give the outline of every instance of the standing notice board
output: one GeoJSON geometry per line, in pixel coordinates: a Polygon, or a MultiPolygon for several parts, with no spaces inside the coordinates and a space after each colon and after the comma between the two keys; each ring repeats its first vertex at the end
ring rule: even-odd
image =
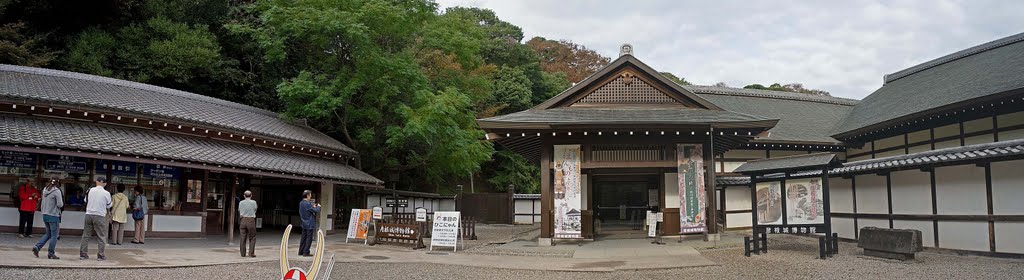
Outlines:
{"type": "Polygon", "coordinates": [[[457,246],[460,233],[459,229],[461,216],[459,211],[434,211],[430,250],[432,250],[434,246],[443,247],[453,247],[453,251],[457,250],[457,246]]]}
{"type": "Polygon", "coordinates": [[[351,212],[349,225],[346,238],[346,244],[349,239],[363,239],[365,244],[367,239],[368,231],[370,225],[371,215],[371,210],[367,209],[352,209],[351,212]]]}

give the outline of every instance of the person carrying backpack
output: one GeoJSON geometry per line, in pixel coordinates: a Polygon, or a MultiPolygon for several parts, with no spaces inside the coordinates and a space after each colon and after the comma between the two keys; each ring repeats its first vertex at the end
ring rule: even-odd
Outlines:
{"type": "Polygon", "coordinates": [[[56,179],[51,179],[50,183],[44,188],[43,197],[41,201],[42,205],[43,220],[45,224],[46,232],[32,249],[33,254],[38,258],[38,254],[47,241],[49,242],[47,259],[61,259],[55,255],[55,247],[59,237],[59,226],[61,219],[62,210],[64,203],[63,194],[56,179]]]}

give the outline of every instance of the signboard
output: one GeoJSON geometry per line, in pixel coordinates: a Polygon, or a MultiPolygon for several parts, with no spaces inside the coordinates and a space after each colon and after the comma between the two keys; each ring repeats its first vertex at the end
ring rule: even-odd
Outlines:
{"type": "Polygon", "coordinates": [[[433,225],[431,233],[431,240],[430,251],[434,246],[445,247],[453,247],[453,250],[457,250],[456,246],[458,242],[460,221],[461,216],[459,211],[435,211],[433,218],[433,225]]]}
{"type": "Polygon", "coordinates": [[[680,204],[680,232],[684,234],[689,233],[698,233],[706,231],[706,220],[705,209],[706,205],[705,190],[705,172],[703,164],[703,146],[700,144],[677,144],[678,191],[680,204]]]}
{"type": "Polygon", "coordinates": [[[756,184],[757,218],[757,225],[769,225],[782,224],[782,200],[780,182],[765,182],[756,184]]]}
{"type": "Polygon", "coordinates": [[[376,206],[372,208],[372,219],[377,220],[378,220],[382,219],[383,211],[382,207],[376,206]]]}
{"type": "Polygon", "coordinates": [[[397,199],[397,206],[396,206],[396,202],[394,198],[386,198],[385,202],[386,206],[387,207],[401,207],[403,208],[408,206],[408,199],[404,198],[401,198],[397,199]]]}
{"type": "Polygon", "coordinates": [[[416,221],[419,222],[425,222],[426,220],[427,213],[426,209],[422,208],[418,208],[417,210],[416,208],[416,221]]]}
{"type": "Polygon", "coordinates": [[[351,211],[349,225],[346,238],[346,244],[349,239],[363,239],[364,243],[367,238],[367,235],[371,220],[371,209],[352,209],[351,211]]]}
{"type": "Polygon", "coordinates": [[[200,180],[188,180],[187,183],[186,198],[186,202],[193,203],[201,203],[202,185],[203,182],[200,180]]]}
{"type": "Polygon", "coordinates": [[[824,214],[822,194],[822,186],[819,179],[798,179],[786,181],[786,214],[787,216],[786,223],[790,225],[799,224],[824,224],[824,214]]]}
{"type": "Polygon", "coordinates": [[[0,174],[17,175],[34,175],[36,168],[36,163],[35,156],[29,153],[5,151],[0,151],[0,174]]]}
{"type": "Polygon", "coordinates": [[[374,244],[381,242],[397,242],[409,244],[413,244],[415,250],[424,247],[421,237],[422,234],[420,225],[416,224],[397,224],[383,223],[377,225],[377,228],[374,240],[374,244]]]}
{"type": "Polygon", "coordinates": [[[44,168],[45,171],[49,171],[69,173],[77,173],[82,174],[88,172],[87,163],[87,159],[69,156],[47,155],[45,159],[44,168]]]}
{"type": "Polygon", "coordinates": [[[256,228],[258,229],[262,228],[262,223],[263,219],[261,218],[256,218],[256,228]]]}
{"type": "Polygon", "coordinates": [[[105,174],[109,168],[114,176],[126,176],[135,177],[137,170],[137,164],[128,162],[114,161],[102,160],[98,160],[96,169],[98,174],[105,174]]]}
{"type": "Polygon", "coordinates": [[[554,202],[556,211],[555,215],[554,238],[582,238],[581,208],[582,202],[581,190],[580,145],[554,145],[554,202]]]}
{"type": "Polygon", "coordinates": [[[646,220],[645,220],[648,227],[648,237],[656,237],[656,232],[658,220],[657,219],[657,215],[658,213],[648,210],[646,213],[646,220]]]}

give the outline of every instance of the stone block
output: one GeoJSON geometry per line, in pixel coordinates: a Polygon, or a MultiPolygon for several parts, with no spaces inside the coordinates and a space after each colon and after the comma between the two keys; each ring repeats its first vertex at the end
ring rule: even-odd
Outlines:
{"type": "Polygon", "coordinates": [[[919,230],[909,229],[894,229],[871,227],[865,227],[860,230],[858,238],[858,247],[863,248],[866,255],[870,255],[879,257],[899,259],[903,260],[912,259],[914,254],[923,250],[922,234],[919,230]]]}

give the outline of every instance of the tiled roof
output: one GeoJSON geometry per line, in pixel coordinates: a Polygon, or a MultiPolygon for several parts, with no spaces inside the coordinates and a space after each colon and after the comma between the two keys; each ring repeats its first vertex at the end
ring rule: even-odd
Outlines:
{"type": "Polygon", "coordinates": [[[746,185],[750,185],[750,177],[744,176],[732,176],[726,177],[716,177],[716,186],[725,186],[746,185]]]}
{"type": "Polygon", "coordinates": [[[884,85],[857,104],[845,118],[833,129],[833,135],[839,137],[849,137],[885,126],[913,119],[914,115],[955,106],[998,94],[1018,91],[1024,87],[1024,32],[948,55],[886,76],[884,85]]]}
{"type": "Polygon", "coordinates": [[[55,148],[150,158],[254,169],[260,171],[299,175],[370,184],[382,184],[380,180],[346,164],[288,152],[223,141],[213,140],[171,133],[104,124],[10,115],[0,115],[0,143],[15,145],[55,148]]]}
{"type": "Polygon", "coordinates": [[[530,126],[530,128],[548,128],[559,125],[600,124],[625,125],[663,124],[674,125],[721,124],[759,122],[769,122],[773,125],[776,120],[750,115],[725,111],[687,108],[639,107],[599,108],[591,107],[564,107],[541,110],[527,110],[505,115],[478,120],[481,127],[488,128],[502,128],[520,126],[530,126]]]}
{"type": "Polygon", "coordinates": [[[1005,157],[1024,157],[1024,139],[955,147],[909,154],[851,162],[846,163],[839,167],[832,170],[831,173],[857,173],[888,169],[912,168],[925,165],[938,164],[952,164],[960,162],[975,162],[982,159],[1005,157]]]}
{"type": "Polygon", "coordinates": [[[683,86],[687,89],[729,111],[775,119],[779,120],[776,126],[769,130],[770,135],[756,140],[762,142],[780,141],[794,143],[840,144],[837,140],[831,137],[832,128],[846,116],[857,102],[856,100],[824,96],[818,96],[799,93],[706,86],[683,86]]]}
{"type": "Polygon", "coordinates": [[[0,64],[0,99],[16,102],[31,102],[90,109],[133,116],[172,120],[195,125],[222,129],[283,142],[309,146],[342,153],[355,154],[354,150],[334,139],[308,126],[287,121],[273,112],[192,93],[145,84],[79,73],[37,68],[0,64]]]}
{"type": "Polygon", "coordinates": [[[815,168],[819,168],[827,166],[836,161],[835,153],[818,153],[802,155],[789,156],[755,160],[747,162],[736,168],[733,172],[746,174],[755,173],[764,173],[780,171],[793,170],[804,168],[810,169],[815,168]]]}
{"type": "Polygon", "coordinates": [[[513,198],[516,199],[540,199],[542,195],[538,194],[513,194],[513,198]]]}

